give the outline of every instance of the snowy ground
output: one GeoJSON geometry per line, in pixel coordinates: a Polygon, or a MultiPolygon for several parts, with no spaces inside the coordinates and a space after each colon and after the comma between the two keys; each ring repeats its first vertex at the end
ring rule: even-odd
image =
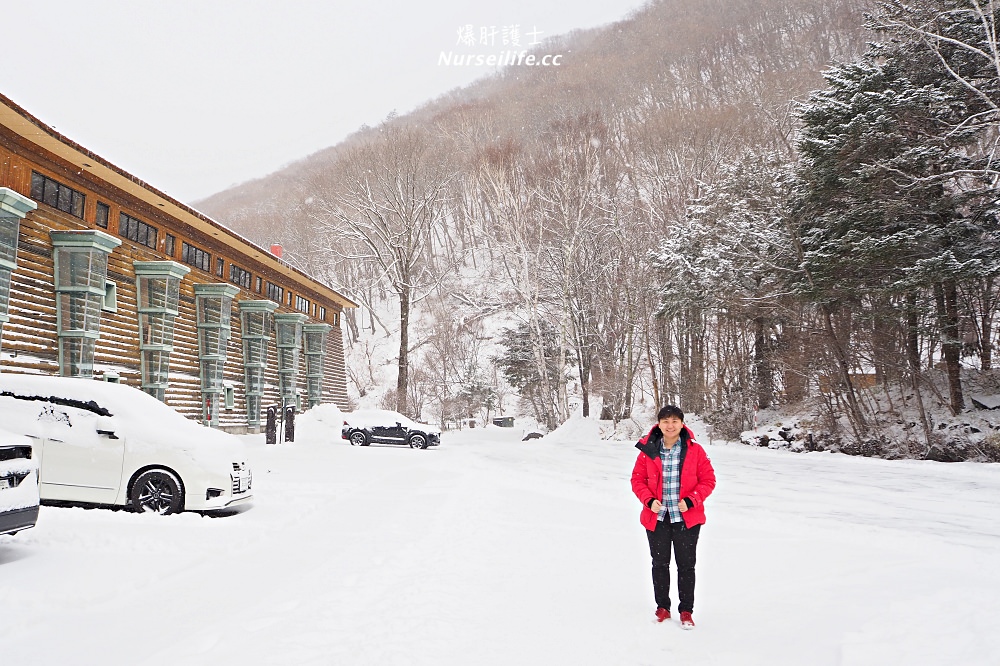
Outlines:
{"type": "Polygon", "coordinates": [[[893,462],[828,454],[802,454],[720,445],[707,447],[720,479],[700,542],[695,632],[683,632],[677,623],[655,625],[646,544],[628,478],[635,455],[631,442],[600,441],[593,423],[581,422],[529,443],[504,438],[510,432],[492,428],[445,434],[442,447],[423,451],[399,447],[354,448],[304,415],[297,444],[266,447],[261,437],[248,437],[255,474],[255,505],[229,517],[146,516],[120,511],[43,507],[38,527],[0,540],[0,651],[3,663],[56,665],[325,664],[431,665],[510,664],[797,664],[1000,664],[1000,520],[1000,465],[893,462]]]}

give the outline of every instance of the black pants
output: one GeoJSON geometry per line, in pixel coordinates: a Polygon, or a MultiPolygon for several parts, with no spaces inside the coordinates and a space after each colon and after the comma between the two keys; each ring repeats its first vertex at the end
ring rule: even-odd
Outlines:
{"type": "Polygon", "coordinates": [[[670,572],[669,567],[672,547],[676,563],[678,583],[678,612],[693,612],[695,583],[696,548],[701,525],[686,529],[684,522],[672,523],[664,521],[657,523],[655,531],[647,531],[652,562],[652,575],[655,601],[658,607],[670,610],[670,572]]]}

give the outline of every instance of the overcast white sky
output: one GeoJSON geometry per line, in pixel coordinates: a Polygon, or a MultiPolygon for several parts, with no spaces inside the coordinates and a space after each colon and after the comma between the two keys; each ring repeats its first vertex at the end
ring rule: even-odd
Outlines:
{"type": "Polygon", "coordinates": [[[517,38],[523,48],[546,37],[616,21],[644,4],[644,0],[512,0],[476,4],[458,0],[403,1],[399,0],[87,0],[5,1],[0,91],[45,123],[104,158],[184,202],[192,202],[236,184],[271,173],[286,164],[334,144],[364,124],[376,124],[394,110],[402,114],[447,91],[494,71],[492,67],[457,67],[438,64],[443,51],[488,56],[515,48],[502,40],[517,38]]]}

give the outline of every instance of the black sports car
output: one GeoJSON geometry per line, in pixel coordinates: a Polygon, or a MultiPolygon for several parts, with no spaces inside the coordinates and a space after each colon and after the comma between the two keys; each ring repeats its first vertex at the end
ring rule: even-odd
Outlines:
{"type": "Polygon", "coordinates": [[[347,440],[354,446],[367,446],[372,443],[407,445],[417,450],[440,445],[440,431],[425,424],[417,423],[394,411],[382,410],[359,410],[344,415],[345,419],[342,429],[342,439],[347,440]]]}

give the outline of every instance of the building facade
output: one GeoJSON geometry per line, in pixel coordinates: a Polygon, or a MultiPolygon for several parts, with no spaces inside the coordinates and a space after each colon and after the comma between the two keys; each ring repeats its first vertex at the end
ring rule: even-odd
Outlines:
{"type": "Polygon", "coordinates": [[[341,314],[356,303],[197,211],[173,199],[66,138],[0,94],[0,372],[39,373],[127,383],[148,392],[193,419],[234,431],[258,431],[268,405],[295,405],[301,410],[326,401],[347,409],[341,314]]]}

